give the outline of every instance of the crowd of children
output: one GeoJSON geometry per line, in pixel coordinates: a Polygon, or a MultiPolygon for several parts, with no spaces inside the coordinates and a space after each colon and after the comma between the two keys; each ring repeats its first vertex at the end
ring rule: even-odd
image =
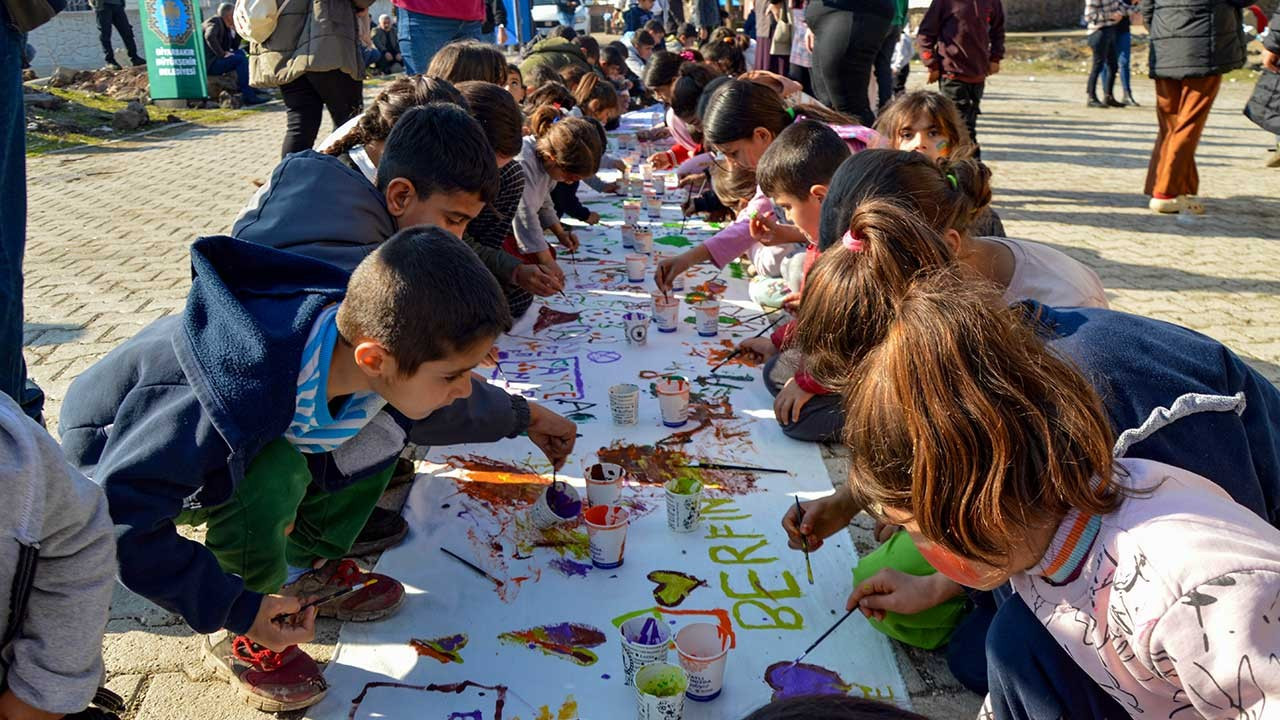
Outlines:
{"type": "MultiPolygon", "coordinates": [[[[316,615],[371,622],[395,612],[405,595],[396,579],[363,571],[348,555],[392,546],[405,534],[404,520],[375,508],[407,444],[439,445],[527,436],[558,468],[574,450],[574,423],[472,375],[533,301],[566,286],[555,246],[574,252],[579,240],[562,218],[599,222],[577,199],[578,183],[613,192],[596,174],[621,164],[607,154],[606,134],[629,108],[662,103],[666,146],[647,159],[691,189],[684,210],[733,218],[707,242],[658,264],[654,283],[665,292],[690,266],[747,259],[753,299],[795,319],[741,349],[760,358],[779,424],[792,439],[845,443],[851,454],[848,484],[781,519],[793,547],[817,552],[861,510],[876,518],[882,546],[859,563],[848,602],[888,635],[925,648],[944,645],[957,678],[987,697],[994,718],[1174,716],[1261,717],[1280,695],[1275,653],[1280,644],[1280,393],[1225,346],[1185,328],[1111,310],[1098,275],[1054,246],[1006,236],[973,135],[984,76],[999,69],[999,0],[953,9],[986,15],[983,38],[950,38],[940,17],[925,18],[925,63],[950,92],[907,91],[882,108],[873,129],[815,102],[795,80],[747,68],[739,39],[718,29],[700,46],[691,26],[669,37],[643,1],[625,15],[628,35],[607,46],[563,28],[532,47],[518,68],[490,44],[446,44],[423,75],[392,80],[365,110],[312,150],[287,155],[234,221],[230,236],[201,237],[191,246],[192,286],[183,312],[154,322],[83,373],[69,388],[60,419],[62,451],[7,400],[0,404],[4,457],[15,512],[0,519],[19,543],[0,549],[2,567],[16,569],[8,602],[0,602],[0,718],[51,718],[88,707],[103,672],[98,648],[116,559],[121,583],[205,633],[204,658],[255,708],[280,712],[312,706],[327,692],[321,669],[298,645],[314,638],[316,615]],[[303,611],[302,600],[373,580],[357,592],[303,611]],[[945,48],[984,44],[973,68],[945,48]],[[179,535],[178,525],[205,525],[203,543],[179,535]]],[[[841,697],[780,700],[751,714],[752,720],[918,717],[889,706],[841,697]]]]}

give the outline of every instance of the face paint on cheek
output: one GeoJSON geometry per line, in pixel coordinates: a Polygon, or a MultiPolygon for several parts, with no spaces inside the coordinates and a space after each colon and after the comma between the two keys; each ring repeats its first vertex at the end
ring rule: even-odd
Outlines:
{"type": "Polygon", "coordinates": [[[944,140],[938,143],[935,148],[939,154],[945,157],[949,155],[950,147],[948,141],[944,140]]]}
{"type": "Polygon", "coordinates": [[[929,563],[932,567],[950,579],[967,587],[983,587],[992,575],[989,571],[983,572],[976,569],[965,559],[929,541],[917,543],[917,547],[920,553],[929,563]]]}

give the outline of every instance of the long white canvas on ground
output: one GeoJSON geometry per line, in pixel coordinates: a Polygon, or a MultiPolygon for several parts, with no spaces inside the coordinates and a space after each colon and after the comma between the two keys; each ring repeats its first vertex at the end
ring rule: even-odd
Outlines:
{"type": "MultiPolygon", "coordinates": [[[[889,643],[855,614],[797,669],[779,674],[777,664],[788,664],[842,614],[856,558],[848,536],[840,535],[812,557],[814,584],[807,583],[803,554],[788,549],[779,520],[791,503],[832,491],[817,446],[791,440],[780,433],[758,368],[730,362],[713,375],[710,368],[741,338],[756,334],[774,320],[747,300],[747,285],[734,268],[701,268],[686,279],[689,290],[711,279],[725,283],[720,335],[709,340],[696,335],[689,306],[681,304],[679,331],[667,335],[650,326],[646,345],[625,341],[621,314],[633,308],[649,313],[653,261],[642,284],[628,283],[622,264],[620,198],[594,196],[587,204],[602,215],[601,226],[578,231],[584,246],[571,259],[561,255],[569,286],[566,296],[538,300],[509,336],[501,339],[501,370],[491,380],[576,419],[581,433],[573,457],[558,477],[585,494],[583,467],[607,458],[646,466],[624,489],[622,503],[633,512],[621,568],[591,568],[584,525],[541,533],[528,520],[529,505],[551,478],[549,464],[525,437],[490,444],[433,448],[427,456],[433,471],[418,476],[403,512],[412,529],[405,543],[385,553],[375,569],[403,581],[409,594],[399,614],[378,623],[346,623],[328,670],[329,695],[308,717],[468,720],[602,719],[635,717],[634,690],[624,684],[618,625],[631,616],[654,616],[675,631],[689,622],[714,622],[733,634],[723,694],[709,703],[686,702],[685,719],[736,720],[779,694],[819,691],[850,693],[908,703],[889,643]],[[706,470],[702,523],[695,533],[681,534],[668,529],[663,488],[645,481],[682,462],[713,462],[785,469],[780,475],[706,470]],[[682,428],[663,427],[651,384],[667,373],[689,378],[695,397],[694,417],[682,428]],[[642,387],[638,425],[618,426],[610,418],[608,388],[624,381],[642,387]],[[534,331],[543,306],[581,316],[534,331]],[[442,547],[462,556],[502,582],[497,585],[443,552],[442,547]]],[[[691,221],[681,229],[678,202],[668,193],[662,223],[655,223],[656,252],[671,254],[713,232],[705,224],[691,221]]]]}

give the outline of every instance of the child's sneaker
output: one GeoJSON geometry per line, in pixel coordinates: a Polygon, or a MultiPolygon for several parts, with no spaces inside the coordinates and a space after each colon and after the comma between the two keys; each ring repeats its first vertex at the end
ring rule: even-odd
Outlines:
{"type": "Polygon", "coordinates": [[[1181,210],[1181,205],[1178,198],[1162,198],[1152,197],[1149,201],[1149,209],[1158,213],[1168,214],[1179,213],[1181,210]]]}
{"type": "Polygon", "coordinates": [[[370,586],[319,605],[317,609],[319,617],[330,617],[345,621],[374,621],[390,616],[400,607],[404,598],[404,589],[402,584],[386,575],[363,572],[355,562],[349,559],[328,560],[322,567],[307,572],[281,590],[282,595],[310,598],[322,597],[343,589],[352,587],[371,579],[377,579],[376,583],[370,586]]]}
{"type": "Polygon", "coordinates": [[[408,524],[399,513],[379,507],[375,507],[364,527],[347,554],[351,556],[367,555],[387,549],[400,543],[408,533],[408,524]]]}
{"type": "Polygon", "coordinates": [[[327,684],[318,665],[308,654],[296,646],[291,646],[280,654],[254,643],[245,636],[223,633],[223,637],[214,644],[209,636],[204,636],[203,655],[205,664],[230,683],[244,702],[264,712],[276,713],[307,708],[322,700],[327,691],[327,684]]]}

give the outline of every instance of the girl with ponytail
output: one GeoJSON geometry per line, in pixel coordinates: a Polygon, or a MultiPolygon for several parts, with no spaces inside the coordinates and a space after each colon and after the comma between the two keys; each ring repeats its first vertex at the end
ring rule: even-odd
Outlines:
{"type": "Polygon", "coordinates": [[[707,85],[718,76],[711,66],[697,62],[681,62],[676,74],[662,92],[666,94],[664,100],[668,106],[666,113],[666,125],[676,143],[670,150],[657,152],[648,159],[655,169],[664,170],[676,168],[677,174],[683,176],[703,172],[710,164],[712,156],[704,149],[696,109],[697,103],[707,85]]]}
{"type": "MultiPolygon", "coordinates": [[[[818,105],[804,104],[788,107],[778,92],[764,84],[742,79],[730,79],[719,84],[708,99],[702,117],[703,143],[723,154],[728,165],[755,169],[760,157],[778,135],[798,118],[808,118],[830,124],[855,153],[877,144],[879,138],[873,130],[853,124],[850,118],[818,105]]],[[[660,263],[655,274],[655,280],[660,290],[669,291],[671,280],[694,265],[710,261],[720,268],[747,251],[755,243],[748,220],[740,220],[730,225],[699,246],[660,263]]],[[[772,204],[757,190],[757,194],[765,205],[758,215],[772,213],[772,204]]]]}

